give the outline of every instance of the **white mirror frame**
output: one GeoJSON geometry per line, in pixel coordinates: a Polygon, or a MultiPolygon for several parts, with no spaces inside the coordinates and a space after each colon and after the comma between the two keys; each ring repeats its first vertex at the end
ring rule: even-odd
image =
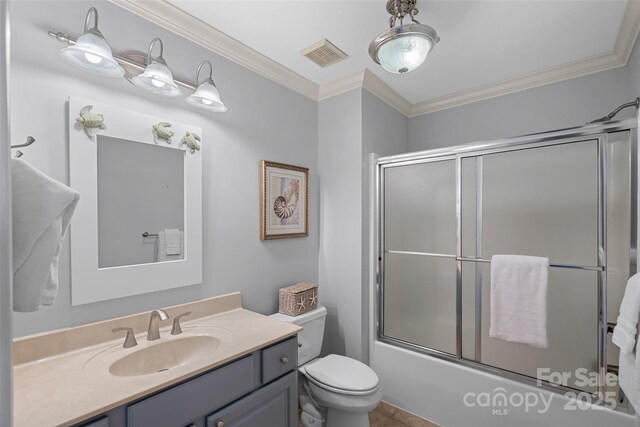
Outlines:
{"type": "MultiPolygon", "coordinates": [[[[185,145],[180,148],[180,141],[185,132],[194,132],[202,138],[202,128],[174,121],[167,117],[160,118],[76,97],[69,97],[69,120],[70,186],[80,192],[80,200],[76,209],[70,230],[72,273],[72,305],[79,305],[202,283],[202,150],[191,153],[185,145]],[[174,133],[171,146],[161,141],[162,146],[185,151],[184,176],[184,244],[185,259],[172,261],[103,268],[98,268],[98,215],[97,192],[97,135],[105,136],[154,145],[152,126],[160,122],[170,122],[174,133]],[[106,129],[96,129],[94,136],[90,139],[76,120],[85,105],[93,105],[92,113],[103,114],[106,129]]],[[[158,229],[149,232],[158,233],[158,229]]]]}

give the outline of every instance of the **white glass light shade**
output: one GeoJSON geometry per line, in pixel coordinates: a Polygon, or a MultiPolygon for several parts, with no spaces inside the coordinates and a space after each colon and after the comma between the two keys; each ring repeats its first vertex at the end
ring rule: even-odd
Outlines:
{"type": "Polygon", "coordinates": [[[207,80],[200,84],[195,93],[194,93],[185,99],[189,104],[202,109],[213,112],[226,112],[227,108],[220,98],[219,92],[212,80],[207,80]]]}
{"type": "Polygon", "coordinates": [[[382,33],[371,42],[369,48],[369,53],[373,60],[389,72],[397,74],[404,74],[418,68],[424,61],[439,39],[435,30],[429,26],[417,23],[412,23],[392,28],[382,33]]]}
{"type": "Polygon", "coordinates": [[[89,32],[79,37],[74,45],[61,49],[60,54],[61,58],[67,62],[83,70],[99,76],[118,78],[124,76],[124,70],[113,57],[110,47],[103,38],[95,34],[89,32]]]}
{"type": "Polygon", "coordinates": [[[182,91],[174,81],[170,69],[165,65],[156,61],[152,61],[146,68],[144,72],[132,78],[132,83],[135,85],[155,94],[170,97],[177,97],[182,95],[182,91]]]}
{"type": "Polygon", "coordinates": [[[407,36],[394,39],[381,46],[378,52],[378,59],[382,67],[389,72],[399,74],[403,74],[411,71],[419,67],[425,60],[432,46],[428,39],[417,36],[407,36]]]}

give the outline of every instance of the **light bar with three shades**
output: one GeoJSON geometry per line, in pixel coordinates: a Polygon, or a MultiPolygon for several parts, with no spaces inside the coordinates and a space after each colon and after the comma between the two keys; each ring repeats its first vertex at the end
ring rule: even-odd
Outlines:
{"type": "MultiPolygon", "coordinates": [[[[163,44],[161,39],[157,37],[152,40],[149,46],[145,65],[133,64],[131,60],[113,54],[103,35],[98,29],[98,13],[96,7],[91,7],[86,15],[83,35],[74,40],[60,33],[49,33],[61,41],[65,41],[71,45],[60,50],[60,57],[73,66],[98,76],[117,78],[125,76],[125,71],[121,65],[134,65],[138,67],[146,66],[143,72],[131,78],[131,82],[136,86],[144,90],[157,95],[169,97],[179,97],[184,93],[174,79],[172,73],[163,57],[163,44]],[[159,56],[152,57],[152,53],[154,46],[159,46],[159,56]],[[89,26],[93,16],[93,26],[89,26]]],[[[205,60],[200,63],[196,73],[196,84],[180,83],[196,91],[186,98],[187,103],[198,108],[211,112],[224,112],[228,109],[221,100],[219,92],[212,78],[212,66],[210,62],[205,60]],[[205,64],[209,64],[209,76],[200,85],[199,80],[200,71],[205,64]]]]}

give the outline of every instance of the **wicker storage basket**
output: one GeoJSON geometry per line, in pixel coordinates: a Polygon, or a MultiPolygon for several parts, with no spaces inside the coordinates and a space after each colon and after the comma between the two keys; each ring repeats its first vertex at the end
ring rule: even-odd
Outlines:
{"type": "Polygon", "coordinates": [[[279,312],[289,316],[297,316],[317,308],[318,287],[316,284],[306,283],[298,283],[298,284],[279,289],[279,312]]]}

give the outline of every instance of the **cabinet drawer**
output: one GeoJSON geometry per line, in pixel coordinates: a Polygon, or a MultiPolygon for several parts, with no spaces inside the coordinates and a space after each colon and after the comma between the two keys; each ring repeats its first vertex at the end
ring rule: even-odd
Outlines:
{"type": "Polygon", "coordinates": [[[127,411],[128,427],[179,426],[186,425],[197,417],[216,410],[253,390],[255,385],[254,354],[196,378],[128,407],[127,411]]]}
{"type": "Polygon", "coordinates": [[[263,384],[271,381],[293,370],[297,367],[297,360],[298,344],[297,337],[292,338],[263,350],[262,353],[262,380],[263,384]]]}
{"type": "Polygon", "coordinates": [[[298,402],[296,373],[292,372],[284,377],[260,389],[206,418],[206,427],[294,427],[298,426],[297,413],[298,402]]]}
{"type": "Polygon", "coordinates": [[[107,417],[103,417],[98,420],[96,420],[87,424],[85,424],[81,427],[109,427],[109,420],[107,417]]]}

